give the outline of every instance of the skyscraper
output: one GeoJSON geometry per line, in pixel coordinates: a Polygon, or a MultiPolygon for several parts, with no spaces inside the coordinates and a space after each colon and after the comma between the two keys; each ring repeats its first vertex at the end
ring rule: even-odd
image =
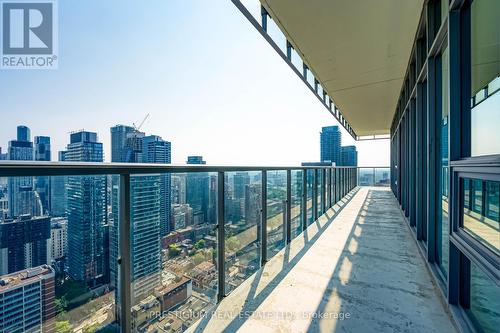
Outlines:
{"type": "Polygon", "coordinates": [[[320,148],[321,162],[327,162],[336,163],[336,165],[341,165],[341,133],[338,126],[329,126],[325,127],[322,127],[322,130],[320,134],[320,148]]]}
{"type": "MultiPolygon", "coordinates": [[[[68,244],[68,274],[76,280],[82,281],[90,285],[95,285],[101,282],[104,273],[105,266],[103,233],[106,211],[106,176],[70,176],[67,181],[68,244]]],[[[71,133],[65,156],[65,161],[98,162],[103,162],[103,143],[97,142],[97,133],[82,131],[71,133]]]]}
{"type": "Polygon", "coordinates": [[[189,156],[188,155],[186,164],[202,164],[202,165],[206,164],[206,161],[203,160],[203,156],[189,156]]]}
{"type": "MultiPolygon", "coordinates": [[[[14,218],[21,215],[28,214],[34,216],[41,215],[41,202],[33,187],[33,177],[9,177],[8,182],[9,217],[14,218]]],[[[34,155],[33,148],[33,144],[30,140],[30,131],[28,127],[24,126],[17,126],[17,139],[9,142],[8,153],[8,160],[33,160],[34,155]]]]}
{"type": "MultiPolygon", "coordinates": [[[[161,202],[160,193],[163,176],[159,175],[131,176],[130,188],[131,202],[131,234],[132,296],[132,303],[136,304],[153,293],[154,288],[161,284],[161,259],[160,236],[160,208],[161,202]]],[[[143,161],[143,143],[144,133],[124,126],[119,125],[111,128],[112,161],[116,162],[137,163],[143,161]]],[[[119,190],[118,183],[113,180],[112,213],[113,217],[110,228],[111,282],[117,286],[118,276],[118,267],[117,262],[118,258],[119,212],[118,198],[119,190]]],[[[118,291],[115,296],[119,298],[118,291]]]]}
{"type": "Polygon", "coordinates": [[[34,139],[34,151],[35,155],[34,156],[36,161],[51,161],[51,144],[50,137],[46,136],[35,136],[34,139]]]}
{"type": "Polygon", "coordinates": [[[7,160],[8,158],[8,154],[6,153],[2,153],[2,149],[0,146],[0,160],[7,160]]]}
{"type": "MultiPolygon", "coordinates": [[[[43,213],[47,213],[50,209],[50,201],[51,197],[50,192],[50,177],[35,177],[34,182],[34,187],[40,198],[43,210],[43,213]]],[[[51,161],[51,150],[50,137],[46,136],[34,136],[34,156],[36,161],[51,161]]]]}
{"type": "MultiPolygon", "coordinates": [[[[186,201],[193,210],[193,224],[199,224],[204,223],[208,221],[209,191],[209,174],[205,172],[199,172],[195,173],[188,173],[186,180],[186,201]]],[[[188,156],[187,164],[206,164],[202,156],[188,156]]]]}
{"type": "Polygon", "coordinates": [[[21,125],[17,127],[17,140],[20,141],[26,142],[31,140],[31,134],[30,130],[27,126],[21,125]]]}
{"type": "MultiPolygon", "coordinates": [[[[171,143],[162,139],[160,136],[153,135],[143,137],[143,150],[142,163],[148,163],[171,164],[171,143]]],[[[170,191],[171,185],[171,174],[161,174],[160,191],[160,236],[165,236],[170,232],[171,228],[170,220],[171,202],[171,195],[170,191]]]]}
{"type": "Polygon", "coordinates": [[[352,145],[348,146],[342,146],[341,149],[342,162],[341,165],[344,166],[357,166],[357,155],[358,155],[357,151],[356,146],[352,145]]]}
{"type": "Polygon", "coordinates": [[[6,220],[0,223],[0,275],[7,274],[48,263],[48,253],[50,234],[50,217],[32,217],[28,215],[24,215],[12,220],[6,220]]]}
{"type": "Polygon", "coordinates": [[[124,125],[116,125],[110,129],[111,135],[111,162],[125,162],[125,154],[126,146],[127,134],[132,133],[136,130],[132,127],[124,125]]]}
{"type": "MultiPolygon", "coordinates": [[[[51,176],[50,179],[50,197],[51,195],[50,204],[50,215],[53,217],[62,216],[66,216],[67,200],[67,189],[66,191],[67,177],[65,176],[51,176]]],[[[66,152],[64,151],[58,151],[58,161],[64,161],[66,152]]]]}

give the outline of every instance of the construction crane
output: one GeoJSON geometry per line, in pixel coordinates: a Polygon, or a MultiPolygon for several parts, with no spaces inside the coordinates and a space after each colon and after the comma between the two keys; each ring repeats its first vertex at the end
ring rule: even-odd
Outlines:
{"type": "Polygon", "coordinates": [[[139,131],[142,126],[144,125],[145,121],[149,118],[150,114],[148,113],[144,118],[140,124],[138,125],[140,126],[136,126],[134,122],[133,125],[133,126],[136,131],[139,131]]]}

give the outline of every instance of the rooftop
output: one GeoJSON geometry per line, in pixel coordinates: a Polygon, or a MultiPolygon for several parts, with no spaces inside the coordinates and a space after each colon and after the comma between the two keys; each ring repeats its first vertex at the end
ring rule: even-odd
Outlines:
{"type": "Polygon", "coordinates": [[[44,265],[20,271],[10,274],[2,276],[2,278],[0,281],[0,292],[3,292],[18,286],[30,284],[50,277],[52,277],[47,275],[54,275],[54,270],[47,265],[44,265]]]}

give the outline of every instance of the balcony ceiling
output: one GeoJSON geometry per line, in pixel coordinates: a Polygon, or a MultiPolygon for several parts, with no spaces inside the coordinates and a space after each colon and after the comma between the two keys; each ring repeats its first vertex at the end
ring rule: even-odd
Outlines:
{"type": "Polygon", "coordinates": [[[358,136],[389,133],[392,120],[408,63],[424,0],[317,0],[313,1],[295,0],[261,0],[261,2],[295,48],[332,98],[358,136]]]}

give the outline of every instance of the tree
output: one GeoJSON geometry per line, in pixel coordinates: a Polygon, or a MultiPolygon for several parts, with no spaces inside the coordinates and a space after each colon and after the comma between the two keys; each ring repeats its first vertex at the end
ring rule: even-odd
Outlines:
{"type": "Polygon", "coordinates": [[[72,325],[68,322],[70,321],[56,321],[55,325],[57,333],[71,333],[72,331],[72,325]]]}
{"type": "Polygon", "coordinates": [[[234,236],[230,237],[226,240],[226,249],[231,252],[233,252],[239,249],[240,245],[240,242],[238,238],[234,236]]]}
{"type": "Polygon", "coordinates": [[[55,301],[56,313],[61,314],[59,313],[64,313],[68,305],[68,303],[65,296],[60,297],[62,298],[56,298],[55,301]]]}
{"type": "Polygon", "coordinates": [[[205,246],[205,241],[202,239],[198,241],[194,244],[194,248],[198,250],[203,249],[205,246]]]}
{"type": "Polygon", "coordinates": [[[176,244],[170,244],[168,250],[168,254],[170,258],[178,256],[180,254],[181,250],[176,244]]]}
{"type": "Polygon", "coordinates": [[[93,324],[83,329],[83,332],[86,333],[93,333],[97,332],[97,331],[99,328],[99,324],[95,323],[96,324],[93,324]]]}
{"type": "Polygon", "coordinates": [[[199,252],[197,253],[193,256],[193,260],[195,265],[199,265],[201,263],[205,261],[205,255],[204,257],[203,253],[199,252]]]}

